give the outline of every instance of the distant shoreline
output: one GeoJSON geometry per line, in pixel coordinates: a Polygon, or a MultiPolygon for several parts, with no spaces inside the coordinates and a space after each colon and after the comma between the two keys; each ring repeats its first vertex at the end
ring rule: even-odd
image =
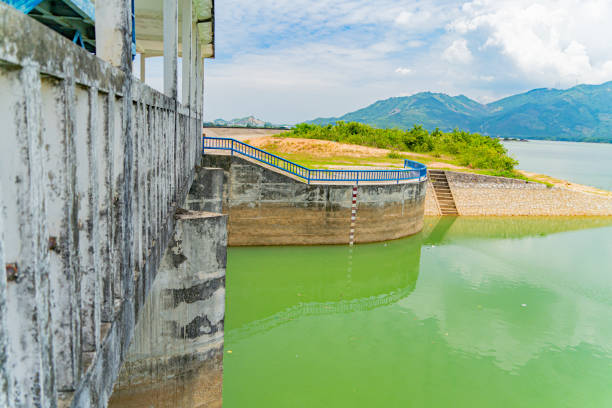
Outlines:
{"type": "MultiPolygon", "coordinates": [[[[522,142],[539,141],[558,142],[581,143],[606,144],[612,144],[612,140],[581,140],[555,139],[524,137],[509,137],[489,136],[498,139],[503,142],[522,142]]],[[[293,126],[260,127],[250,126],[220,126],[207,124],[203,124],[203,128],[230,129],[242,129],[265,130],[291,130],[293,126]]]]}
{"type": "Polygon", "coordinates": [[[602,144],[612,144],[612,141],[584,141],[576,140],[554,139],[536,139],[532,138],[528,139],[528,138],[523,139],[513,138],[498,138],[502,142],[555,142],[576,143],[597,144],[601,145],[602,144]]]}
{"type": "Polygon", "coordinates": [[[205,124],[204,123],[203,128],[209,128],[230,129],[244,129],[265,130],[289,130],[292,128],[288,126],[286,127],[266,127],[244,126],[219,126],[213,125],[205,124]]]}

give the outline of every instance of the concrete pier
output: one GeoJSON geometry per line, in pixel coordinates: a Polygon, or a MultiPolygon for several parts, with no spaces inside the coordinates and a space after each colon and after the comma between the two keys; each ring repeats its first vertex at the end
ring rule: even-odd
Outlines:
{"type": "Polygon", "coordinates": [[[143,307],[131,346],[109,406],[120,408],[136,408],[153,406],[159,408],[221,407],[222,365],[225,307],[225,279],[227,236],[227,216],[204,212],[182,211],[176,216],[177,222],[173,236],[164,256],[150,295],[143,307]]]}
{"type": "MultiPolygon", "coordinates": [[[[355,243],[376,242],[400,238],[418,233],[423,227],[426,182],[418,180],[413,182],[397,184],[393,183],[360,185],[356,188],[355,209],[353,213],[353,186],[345,183],[334,183],[310,185],[236,156],[205,154],[202,165],[224,169],[223,210],[229,217],[229,246],[264,245],[295,245],[350,244],[353,229],[355,243]]],[[[195,180],[193,189],[201,191],[205,201],[214,202],[218,197],[218,190],[198,186],[200,182],[195,180]]],[[[201,175],[202,180],[213,181],[218,185],[216,170],[199,170],[212,172],[207,176],[201,175]]]]}

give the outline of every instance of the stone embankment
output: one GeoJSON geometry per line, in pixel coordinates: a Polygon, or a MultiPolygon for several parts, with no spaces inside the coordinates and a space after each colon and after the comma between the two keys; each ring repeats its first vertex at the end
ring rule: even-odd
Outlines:
{"type": "MultiPolygon", "coordinates": [[[[465,173],[446,171],[446,175],[459,215],[470,216],[612,216],[612,193],[597,190],[585,191],[575,188],[568,188],[556,186],[552,187],[539,183],[507,178],[465,173]]],[[[425,202],[425,215],[440,215],[440,209],[434,194],[432,185],[428,181],[427,196],[425,202]]]]}

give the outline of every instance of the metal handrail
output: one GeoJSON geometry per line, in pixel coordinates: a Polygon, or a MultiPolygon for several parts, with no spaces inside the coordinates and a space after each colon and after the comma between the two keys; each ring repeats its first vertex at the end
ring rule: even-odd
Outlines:
{"type": "Polygon", "coordinates": [[[393,181],[397,182],[409,180],[425,181],[427,177],[427,167],[420,163],[405,159],[404,169],[392,170],[330,170],[310,169],[288,160],[232,138],[203,137],[203,154],[205,149],[230,151],[232,155],[237,153],[286,172],[298,177],[308,184],[312,182],[353,182],[357,184],[364,182],[393,181]]]}

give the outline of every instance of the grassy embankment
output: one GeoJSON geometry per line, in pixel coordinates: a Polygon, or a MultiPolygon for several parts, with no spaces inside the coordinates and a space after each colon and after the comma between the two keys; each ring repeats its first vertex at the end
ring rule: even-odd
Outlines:
{"type": "Polygon", "coordinates": [[[404,159],[416,160],[427,165],[444,165],[456,166],[458,171],[468,170],[476,173],[524,179],[528,179],[514,169],[518,162],[507,155],[507,151],[498,140],[477,134],[457,130],[447,133],[436,130],[431,133],[419,126],[407,131],[396,129],[377,129],[363,124],[339,122],[335,125],[322,126],[305,124],[298,124],[295,129],[278,136],[284,138],[316,139],[390,150],[381,158],[379,154],[369,157],[341,156],[327,157],[308,152],[287,154],[287,152],[275,151],[275,144],[268,144],[265,148],[306,166],[318,168],[323,167],[327,164],[338,164],[368,166],[387,164],[401,166],[404,159]]]}

